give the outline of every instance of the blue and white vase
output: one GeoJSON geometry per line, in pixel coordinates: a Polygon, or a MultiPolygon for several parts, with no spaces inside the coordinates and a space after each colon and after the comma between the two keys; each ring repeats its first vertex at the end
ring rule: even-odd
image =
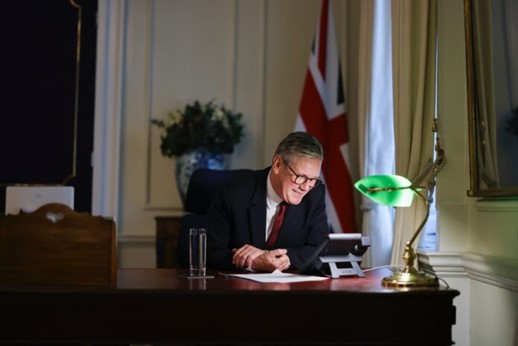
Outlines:
{"type": "Polygon", "coordinates": [[[190,178],[194,171],[199,168],[206,168],[219,170],[223,170],[227,168],[227,163],[225,155],[222,153],[211,153],[202,149],[198,149],[186,153],[176,158],[176,170],[175,170],[177,186],[182,202],[185,203],[186,194],[190,178]]]}

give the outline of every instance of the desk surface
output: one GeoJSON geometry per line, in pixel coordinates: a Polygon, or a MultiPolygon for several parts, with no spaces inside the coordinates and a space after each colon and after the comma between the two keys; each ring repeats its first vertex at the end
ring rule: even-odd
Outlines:
{"type": "Polygon", "coordinates": [[[381,279],[390,273],[386,268],[367,272],[365,278],[352,277],[314,282],[271,284],[263,284],[241,279],[218,276],[214,279],[193,280],[181,277],[184,272],[170,269],[118,269],[117,287],[107,288],[65,287],[14,287],[0,286],[0,308],[3,316],[10,316],[0,324],[0,342],[32,342],[36,341],[71,342],[123,342],[146,343],[155,342],[238,343],[289,344],[392,345],[451,345],[451,327],[455,322],[455,309],[451,302],[459,291],[443,288],[392,289],[381,286],[381,279]]]}
{"type": "Polygon", "coordinates": [[[390,269],[384,268],[365,272],[366,277],[362,278],[353,276],[319,281],[292,283],[271,283],[265,284],[238,278],[226,278],[214,272],[208,273],[215,275],[215,279],[203,279],[199,280],[187,279],[183,276],[187,272],[182,270],[158,269],[118,269],[117,288],[121,290],[168,290],[180,291],[184,290],[191,291],[222,292],[227,291],[233,293],[251,291],[277,292],[282,291],[303,291],[321,293],[349,294],[354,293],[365,293],[369,292],[398,294],[404,292],[409,292],[413,294],[443,294],[449,296],[454,296],[456,291],[448,289],[442,286],[438,288],[414,288],[410,289],[385,287],[381,284],[383,277],[391,275],[390,269]]]}

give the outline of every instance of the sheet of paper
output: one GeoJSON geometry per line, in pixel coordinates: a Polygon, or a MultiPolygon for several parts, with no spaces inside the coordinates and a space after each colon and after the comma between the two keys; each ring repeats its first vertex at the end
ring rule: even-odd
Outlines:
{"type": "Polygon", "coordinates": [[[302,275],[298,274],[284,273],[277,270],[271,273],[262,273],[254,274],[256,273],[244,274],[227,274],[231,277],[235,277],[254,281],[264,283],[292,283],[297,282],[318,281],[327,280],[327,277],[314,276],[302,275]]]}

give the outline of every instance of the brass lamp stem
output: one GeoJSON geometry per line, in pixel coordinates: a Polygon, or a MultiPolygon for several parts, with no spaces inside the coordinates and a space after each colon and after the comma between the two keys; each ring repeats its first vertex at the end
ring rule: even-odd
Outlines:
{"type": "Polygon", "coordinates": [[[438,281],[436,277],[423,273],[418,272],[414,267],[414,263],[417,256],[415,251],[412,245],[415,240],[425,225],[429,216],[430,205],[426,197],[421,194],[416,188],[412,188],[414,191],[424,203],[426,209],[425,216],[421,223],[412,237],[406,244],[403,256],[403,260],[405,263],[405,267],[402,271],[396,272],[391,276],[383,279],[382,284],[386,286],[438,286],[438,281]]]}
{"type": "Polygon", "coordinates": [[[424,227],[428,219],[429,215],[429,210],[430,208],[429,203],[425,196],[422,195],[417,189],[413,189],[416,194],[423,202],[425,206],[425,216],[421,223],[412,237],[409,241],[407,241],[403,255],[403,259],[405,263],[405,267],[404,272],[409,273],[416,272],[414,265],[415,260],[417,256],[414,249],[412,245],[424,227]]]}
{"type": "Polygon", "coordinates": [[[407,243],[408,245],[412,245],[412,244],[420,233],[421,231],[424,227],[428,219],[430,211],[430,207],[428,199],[415,189],[414,190],[417,195],[423,202],[425,206],[425,216],[421,223],[412,237],[407,243]]]}

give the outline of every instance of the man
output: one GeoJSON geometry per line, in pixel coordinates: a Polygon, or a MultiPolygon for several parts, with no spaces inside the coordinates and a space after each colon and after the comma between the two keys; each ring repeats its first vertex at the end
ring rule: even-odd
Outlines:
{"type": "Polygon", "coordinates": [[[208,212],[208,245],[207,258],[209,267],[228,270],[243,269],[259,272],[268,272],[300,268],[313,252],[317,246],[325,240],[329,231],[325,207],[325,188],[319,179],[323,156],[322,147],[316,138],[305,132],[295,132],[290,134],[279,144],[273,157],[271,167],[258,171],[251,171],[224,185],[216,195],[208,212]]]}

